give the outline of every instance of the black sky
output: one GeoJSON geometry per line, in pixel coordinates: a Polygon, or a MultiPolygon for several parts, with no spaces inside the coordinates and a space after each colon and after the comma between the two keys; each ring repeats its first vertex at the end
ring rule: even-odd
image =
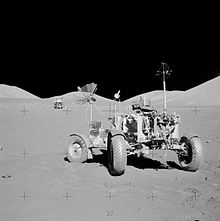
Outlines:
{"type": "Polygon", "coordinates": [[[167,90],[186,90],[218,76],[220,72],[220,61],[218,28],[215,14],[207,15],[201,12],[198,16],[195,11],[190,15],[185,11],[179,15],[179,10],[167,17],[165,13],[156,12],[149,15],[149,9],[134,13],[108,12],[86,14],[86,12],[76,16],[68,12],[52,11],[30,11],[23,13],[8,13],[3,22],[2,59],[2,70],[0,83],[17,86],[42,98],[60,95],[76,90],[77,87],[92,82],[99,84],[97,94],[113,99],[113,94],[121,89],[121,100],[143,93],[154,90],[162,89],[162,82],[155,76],[161,62],[167,62],[173,71],[167,82],[167,90]]]}

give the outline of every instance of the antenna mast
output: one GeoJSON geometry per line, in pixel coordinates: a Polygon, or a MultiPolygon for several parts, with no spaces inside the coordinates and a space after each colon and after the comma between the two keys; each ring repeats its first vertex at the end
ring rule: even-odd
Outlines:
{"type": "Polygon", "coordinates": [[[161,62],[161,66],[160,66],[159,70],[158,70],[156,75],[158,76],[162,76],[163,86],[163,109],[166,114],[167,105],[166,107],[166,80],[172,71],[171,69],[170,71],[168,64],[167,64],[163,62],[161,62]]]}

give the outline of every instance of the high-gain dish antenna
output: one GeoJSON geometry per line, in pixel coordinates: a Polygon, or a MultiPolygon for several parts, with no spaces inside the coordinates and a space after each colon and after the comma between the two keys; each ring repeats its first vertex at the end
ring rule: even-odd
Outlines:
{"type": "Polygon", "coordinates": [[[158,70],[156,75],[162,77],[163,85],[163,107],[165,113],[167,108],[166,103],[166,80],[169,76],[172,71],[171,69],[170,71],[168,64],[163,62],[161,62],[161,65],[159,69],[158,70]]]}
{"type": "Polygon", "coordinates": [[[82,87],[77,87],[79,93],[80,91],[80,95],[78,96],[74,95],[78,98],[75,99],[75,103],[79,105],[81,105],[88,104],[90,108],[90,122],[94,121],[93,120],[93,105],[102,115],[103,113],[101,111],[95,104],[96,99],[95,99],[94,95],[97,90],[97,84],[93,83],[89,83],[91,84],[87,84],[82,87]]]}

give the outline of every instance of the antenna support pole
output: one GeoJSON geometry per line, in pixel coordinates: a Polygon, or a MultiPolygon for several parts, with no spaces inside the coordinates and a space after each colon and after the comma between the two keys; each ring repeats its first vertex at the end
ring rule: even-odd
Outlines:
{"type": "Polygon", "coordinates": [[[166,103],[166,78],[165,80],[166,72],[164,67],[165,65],[165,63],[162,63],[163,67],[163,74],[162,72],[163,76],[163,99],[164,97],[163,101],[164,107],[164,111],[165,113],[167,108],[166,103]]]}
{"type": "Polygon", "coordinates": [[[93,112],[92,107],[93,109],[92,105],[93,105],[90,101],[90,124],[93,120],[93,112]]]}
{"type": "Polygon", "coordinates": [[[167,77],[171,74],[169,73],[173,71],[168,69],[170,68],[169,67],[168,64],[167,64],[163,62],[161,62],[161,66],[157,72],[157,75],[162,75],[163,87],[163,110],[166,114],[167,108],[167,104],[166,106],[167,101],[166,96],[166,81],[167,77]]]}

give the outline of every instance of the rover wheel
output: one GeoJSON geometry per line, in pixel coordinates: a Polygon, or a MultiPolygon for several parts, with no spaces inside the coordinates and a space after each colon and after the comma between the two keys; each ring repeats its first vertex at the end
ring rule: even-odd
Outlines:
{"type": "Polygon", "coordinates": [[[108,144],[107,149],[108,155],[109,171],[112,176],[118,176],[124,174],[126,165],[127,164],[127,160],[126,143],[124,137],[121,135],[116,135],[112,137],[110,134],[108,137],[108,144]]]}
{"type": "Polygon", "coordinates": [[[68,141],[67,148],[67,157],[70,162],[85,162],[88,158],[88,147],[86,141],[80,136],[75,134],[71,136],[70,137],[68,141]]]}
{"type": "Polygon", "coordinates": [[[203,149],[202,144],[200,140],[197,136],[193,136],[189,138],[187,136],[183,136],[181,139],[181,143],[185,143],[184,144],[186,148],[186,153],[184,154],[178,154],[178,157],[180,164],[184,170],[193,171],[194,171],[198,170],[201,165],[203,161],[203,149]]]}

